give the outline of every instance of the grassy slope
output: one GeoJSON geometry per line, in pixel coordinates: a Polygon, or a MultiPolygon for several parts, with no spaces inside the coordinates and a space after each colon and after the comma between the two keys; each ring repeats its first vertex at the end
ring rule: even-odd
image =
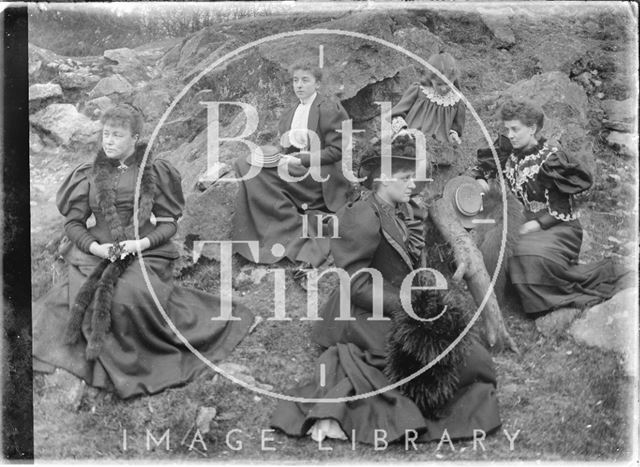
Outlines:
{"type": "MultiPolygon", "coordinates": [[[[274,434],[276,452],[263,452],[260,448],[260,430],[268,428],[268,419],[278,402],[219,379],[213,381],[213,373],[209,372],[185,387],[168,390],[159,395],[124,402],[106,393],[86,391],[78,412],[60,404],[60,396],[41,375],[36,377],[34,404],[36,451],[38,458],[202,459],[202,455],[179,443],[190,428],[199,406],[216,406],[219,418],[205,439],[208,449],[206,455],[217,460],[288,460],[335,461],[356,459],[381,461],[450,459],[455,460],[540,459],[620,459],[629,456],[630,444],[626,436],[630,429],[630,381],[624,375],[617,355],[577,344],[567,337],[545,338],[537,333],[533,323],[516,313],[508,313],[508,326],[523,352],[520,357],[507,353],[495,355],[500,384],[498,389],[504,426],[510,433],[521,430],[512,452],[502,431],[484,441],[487,451],[475,450],[470,442],[456,443],[454,453],[446,445],[437,453],[435,444],[420,445],[417,452],[405,452],[403,445],[391,446],[385,451],[375,451],[369,446],[357,446],[354,453],[349,443],[329,442],[333,452],[320,452],[312,441],[274,434]],[[145,447],[145,429],[150,429],[157,438],[167,427],[172,430],[171,453],[158,449],[148,453],[145,447]],[[243,451],[234,452],[224,444],[225,434],[232,429],[242,429],[243,451]],[[125,453],[121,449],[122,428],[129,432],[129,448],[125,453]]],[[[287,312],[295,319],[289,323],[263,322],[235,351],[231,360],[250,368],[255,378],[282,390],[311,374],[317,350],[308,342],[309,325],[296,319],[303,313],[304,292],[288,278],[287,312]]],[[[584,203],[598,212],[588,212],[583,222],[593,241],[582,254],[584,259],[600,258],[608,235],[630,234],[631,222],[627,216],[634,199],[622,193],[617,199],[611,193],[634,184],[635,164],[620,158],[604,147],[596,146],[602,174],[618,170],[624,175],[620,185],[601,176],[600,189],[591,190],[584,203]]],[[[505,73],[514,73],[512,80],[525,78],[528,59],[514,54],[512,70],[501,70],[499,65],[506,55],[485,46],[466,43],[464,55],[471,60],[488,60],[496,64],[495,75],[479,75],[477,89],[494,90],[507,80],[505,73]]],[[[53,255],[40,244],[33,244],[33,299],[40,297],[51,286],[53,255]]],[[[218,289],[217,264],[202,263],[195,266],[180,278],[180,283],[215,293],[218,289]]],[[[266,318],[271,315],[272,294],[271,279],[268,275],[259,286],[244,288],[244,298],[256,313],[266,318]]]]}

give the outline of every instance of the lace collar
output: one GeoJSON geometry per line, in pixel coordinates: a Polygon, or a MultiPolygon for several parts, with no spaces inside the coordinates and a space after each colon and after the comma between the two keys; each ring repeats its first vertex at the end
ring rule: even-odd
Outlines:
{"type": "Polygon", "coordinates": [[[439,105],[446,106],[452,106],[458,103],[460,97],[452,90],[443,96],[437,93],[432,87],[420,86],[422,92],[427,99],[439,105]]]}

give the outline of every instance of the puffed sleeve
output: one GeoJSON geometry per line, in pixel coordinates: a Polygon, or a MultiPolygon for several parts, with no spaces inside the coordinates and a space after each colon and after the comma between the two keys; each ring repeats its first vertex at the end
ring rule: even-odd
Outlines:
{"type": "Polygon", "coordinates": [[[89,248],[92,242],[98,241],[89,231],[86,226],[86,222],[92,213],[89,202],[89,176],[91,172],[92,164],[86,163],[74,169],[64,180],[58,190],[56,197],[56,204],[59,211],[65,218],[64,228],[67,236],[80,250],[86,253],[90,253],[89,248]]]}
{"type": "Polygon", "coordinates": [[[540,168],[537,179],[545,190],[545,196],[547,200],[547,212],[543,212],[537,219],[543,229],[547,229],[558,223],[575,219],[571,203],[571,196],[586,190],[592,185],[592,177],[590,173],[582,168],[580,164],[570,159],[564,152],[556,151],[547,158],[540,168]]]}
{"type": "Polygon", "coordinates": [[[576,161],[568,157],[563,151],[557,151],[551,154],[541,166],[538,178],[542,185],[551,191],[555,191],[569,195],[574,195],[584,191],[591,187],[593,182],[591,174],[586,170],[576,161]]]}
{"type": "Polygon", "coordinates": [[[157,159],[153,165],[156,175],[158,190],[152,211],[156,219],[156,225],[153,231],[147,235],[152,248],[162,244],[169,240],[177,232],[177,220],[181,217],[185,202],[182,190],[180,173],[167,161],[162,159],[157,159]]]}
{"type": "MultiPolygon", "coordinates": [[[[352,276],[360,269],[370,267],[376,251],[382,238],[380,221],[368,201],[360,201],[348,205],[338,214],[339,220],[339,238],[331,239],[331,249],[335,262],[336,267],[342,268],[352,276]]],[[[360,273],[354,277],[351,283],[351,302],[361,308],[369,310],[373,308],[373,282],[370,274],[360,273]]],[[[385,281],[383,287],[383,308],[392,310],[400,307],[399,290],[385,281]]]]}
{"type": "MultiPolygon", "coordinates": [[[[491,148],[484,148],[477,151],[477,164],[472,168],[471,173],[475,178],[488,179],[496,178],[498,169],[492,153],[491,148]]],[[[501,134],[493,143],[497,153],[500,165],[499,169],[503,170],[507,159],[512,151],[512,146],[508,138],[501,134]]]]}

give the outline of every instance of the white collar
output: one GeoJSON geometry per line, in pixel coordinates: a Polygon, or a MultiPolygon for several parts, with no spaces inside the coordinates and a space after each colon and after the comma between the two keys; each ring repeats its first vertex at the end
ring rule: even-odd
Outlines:
{"type": "Polygon", "coordinates": [[[443,96],[436,93],[436,91],[432,87],[428,86],[421,86],[421,90],[427,99],[439,105],[446,106],[452,106],[456,104],[461,98],[452,90],[443,96]]]}
{"type": "Polygon", "coordinates": [[[315,92],[305,101],[307,102],[300,100],[300,104],[304,106],[310,106],[314,101],[317,96],[317,92],[315,92]]]}

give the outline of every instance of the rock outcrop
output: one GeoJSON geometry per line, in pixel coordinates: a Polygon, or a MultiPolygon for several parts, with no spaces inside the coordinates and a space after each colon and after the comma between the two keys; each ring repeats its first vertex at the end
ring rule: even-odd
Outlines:
{"type": "Polygon", "coordinates": [[[568,75],[559,70],[534,76],[529,79],[520,81],[505,90],[500,99],[499,104],[510,97],[521,99],[528,99],[541,106],[545,114],[543,133],[548,139],[551,144],[555,144],[577,158],[593,171],[595,167],[594,158],[588,133],[589,124],[587,116],[588,110],[588,99],[584,90],[581,86],[570,80],[568,75]]]}

